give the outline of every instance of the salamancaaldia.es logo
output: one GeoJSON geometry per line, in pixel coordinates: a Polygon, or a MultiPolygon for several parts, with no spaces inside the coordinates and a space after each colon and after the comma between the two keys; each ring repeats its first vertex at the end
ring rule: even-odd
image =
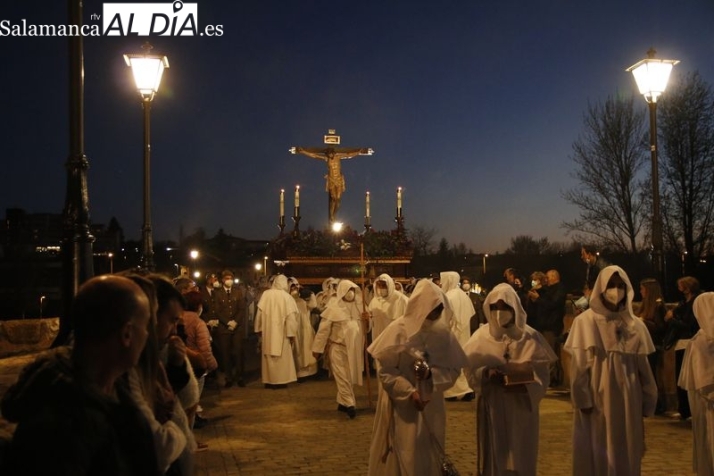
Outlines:
{"type": "Polygon", "coordinates": [[[102,30],[104,36],[223,36],[223,25],[207,25],[201,28],[198,22],[198,3],[185,3],[179,0],[169,3],[104,3],[102,15],[102,30]]]}
{"type": "Polygon", "coordinates": [[[58,37],[81,36],[195,36],[206,37],[224,36],[223,25],[198,25],[198,4],[178,1],[162,3],[104,3],[102,13],[89,13],[90,24],[37,24],[26,18],[16,19],[0,19],[0,37],[58,37]]]}

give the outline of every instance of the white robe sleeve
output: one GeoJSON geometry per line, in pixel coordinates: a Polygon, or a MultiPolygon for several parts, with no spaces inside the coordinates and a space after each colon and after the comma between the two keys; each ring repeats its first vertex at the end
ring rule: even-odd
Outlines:
{"type": "Polygon", "coordinates": [[[312,352],[318,353],[323,354],[330,334],[332,322],[324,318],[322,318],[317,332],[313,341],[312,352]]]}
{"type": "Polygon", "coordinates": [[[592,364],[592,352],[579,349],[571,349],[571,368],[570,372],[571,384],[571,396],[573,404],[576,409],[583,409],[593,407],[593,398],[590,383],[590,372],[592,364]]]}
{"type": "Polygon", "coordinates": [[[445,391],[454,386],[455,381],[458,379],[462,369],[432,367],[431,370],[434,391],[445,391]]]}
{"type": "Polygon", "coordinates": [[[177,424],[170,420],[162,424],[156,420],[153,412],[143,394],[137,372],[132,369],[128,374],[128,381],[130,394],[133,401],[140,411],[150,426],[153,438],[158,468],[163,474],[169,467],[181,454],[187,443],[186,437],[177,424]]]}
{"type": "Polygon", "coordinates": [[[411,396],[416,390],[415,386],[400,372],[399,365],[400,353],[386,352],[379,358],[380,367],[378,372],[378,376],[382,383],[384,389],[393,401],[405,401],[411,398],[411,396]]]}
{"type": "Polygon", "coordinates": [[[286,319],[285,325],[286,337],[295,337],[298,332],[298,326],[297,313],[291,312],[286,319]]]}

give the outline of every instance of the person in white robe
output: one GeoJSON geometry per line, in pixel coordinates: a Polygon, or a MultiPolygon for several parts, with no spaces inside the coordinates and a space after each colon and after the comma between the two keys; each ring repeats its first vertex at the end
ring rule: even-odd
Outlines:
{"type": "Polygon", "coordinates": [[[375,281],[374,285],[375,289],[375,296],[370,302],[368,308],[371,315],[371,332],[373,342],[386,328],[393,321],[404,314],[408,300],[405,295],[396,291],[395,283],[392,277],[387,274],[381,274],[375,281]]]}
{"type": "Polygon", "coordinates": [[[693,303],[693,313],[700,327],[699,331],[691,339],[685,351],[678,384],[682,388],[687,391],[692,417],[693,445],[693,471],[699,476],[714,476],[714,292],[705,292],[696,297],[693,303]]]}
{"type": "Polygon", "coordinates": [[[318,309],[322,312],[326,309],[329,302],[335,297],[336,293],[337,286],[339,282],[339,278],[328,277],[330,278],[325,279],[321,285],[322,289],[316,296],[316,300],[318,309]]]}
{"type": "Polygon", "coordinates": [[[283,274],[275,276],[271,288],[264,291],[260,299],[254,325],[254,331],[261,337],[261,368],[262,382],[267,386],[283,386],[291,382],[295,382],[297,378],[291,343],[297,334],[297,321],[298,309],[293,298],[288,291],[288,280],[283,274]]]}
{"type": "MultiPolygon", "coordinates": [[[[460,288],[460,276],[458,272],[449,271],[440,273],[440,282],[441,288],[446,295],[453,314],[450,323],[450,327],[462,348],[467,343],[471,335],[470,328],[471,317],[476,313],[472,302],[469,298],[460,288]]],[[[462,396],[462,401],[471,401],[474,397],[474,392],[469,386],[468,382],[463,372],[462,372],[453,387],[444,392],[444,397],[450,400],[455,400],[462,396]]]]}
{"type": "Polygon", "coordinates": [[[321,314],[321,321],[313,342],[312,351],[317,360],[326,351],[329,369],[336,382],[338,410],[345,413],[352,419],[356,417],[356,402],[353,385],[362,385],[364,365],[364,341],[362,320],[370,318],[363,305],[360,288],[353,282],[349,280],[341,280],[338,285],[335,298],[329,301],[327,307],[321,314]]]}
{"type": "Polygon", "coordinates": [[[441,474],[441,453],[444,447],[446,432],[446,418],[443,391],[451,387],[467,362],[462,349],[445,321],[445,317],[451,313],[447,298],[438,286],[428,280],[420,280],[413,291],[404,315],[390,324],[369,347],[368,351],[379,363],[378,376],[381,382],[371,440],[368,475],[373,476],[431,476],[441,474]]]}
{"type": "Polygon", "coordinates": [[[507,282],[496,286],[485,299],[483,309],[487,323],[475,331],[464,347],[469,363],[465,372],[472,387],[477,395],[477,471],[486,476],[516,475],[521,476],[536,476],[539,433],[539,405],[549,385],[550,365],[556,360],[556,356],[541,334],[526,324],[527,317],[517,293],[507,282]]]}
{"type": "Polygon", "coordinates": [[[297,321],[297,331],[293,349],[296,365],[298,379],[308,377],[317,373],[317,362],[311,351],[315,333],[310,320],[311,310],[317,306],[315,295],[311,291],[302,288],[296,278],[292,277],[288,279],[290,288],[290,293],[294,300],[298,309],[297,321]]]}
{"type": "Polygon", "coordinates": [[[646,356],[655,350],[645,324],[632,313],[634,291],[625,270],[617,266],[607,266],[601,270],[593,286],[588,309],[575,317],[563,349],[571,355],[570,375],[571,383],[571,399],[574,407],[573,426],[573,476],[625,475],[635,476],[640,474],[641,462],[645,450],[643,417],[654,415],[657,399],[657,387],[646,356]]]}

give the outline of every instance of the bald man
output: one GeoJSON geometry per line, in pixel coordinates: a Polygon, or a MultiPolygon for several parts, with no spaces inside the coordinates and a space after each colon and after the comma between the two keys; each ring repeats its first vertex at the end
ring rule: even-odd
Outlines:
{"type": "Polygon", "coordinates": [[[107,275],[90,279],[79,290],[74,299],[70,316],[74,327],[75,343],[73,348],[62,347],[42,356],[23,370],[18,380],[2,398],[2,414],[7,419],[18,424],[0,473],[4,475],[27,474],[81,475],[97,474],[108,475],[155,475],[157,466],[152,436],[148,424],[132,402],[124,381],[119,377],[136,364],[147,340],[150,311],[148,298],[138,285],[124,277],[107,275]]]}

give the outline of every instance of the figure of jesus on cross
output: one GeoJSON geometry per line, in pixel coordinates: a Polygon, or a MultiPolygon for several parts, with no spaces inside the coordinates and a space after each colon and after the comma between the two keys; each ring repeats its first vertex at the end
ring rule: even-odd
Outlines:
{"type": "MultiPolygon", "coordinates": [[[[325,176],[326,180],[326,190],[329,195],[329,224],[334,223],[336,214],[339,207],[342,194],[346,189],[345,178],[341,171],[341,160],[350,158],[360,155],[371,155],[375,152],[370,148],[344,148],[328,146],[324,148],[318,147],[311,147],[307,148],[299,147],[292,147],[289,151],[293,154],[300,154],[313,158],[322,160],[327,162],[328,172],[325,176]]],[[[326,143],[328,143],[328,138],[336,138],[336,143],[339,144],[339,136],[325,136],[326,143]]],[[[334,134],[332,130],[329,133],[334,134]]]]}

